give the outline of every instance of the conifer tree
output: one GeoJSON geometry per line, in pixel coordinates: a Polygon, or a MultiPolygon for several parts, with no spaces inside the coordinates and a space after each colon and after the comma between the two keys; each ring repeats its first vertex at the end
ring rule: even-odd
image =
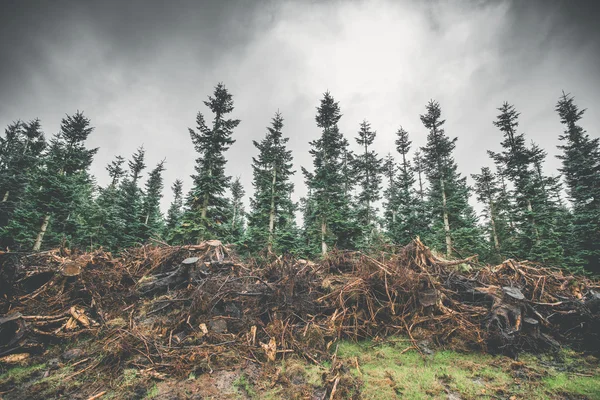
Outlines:
{"type": "Polygon", "coordinates": [[[72,239],[77,239],[82,220],[80,216],[83,204],[90,202],[92,180],[87,171],[98,149],[87,149],[84,144],[94,128],[90,126],[90,120],[79,111],[72,116],[67,115],[62,121],[59,132],[51,139],[48,149],[42,160],[44,167],[37,172],[28,186],[21,202],[5,231],[21,246],[36,251],[40,250],[46,238],[50,245],[69,244],[72,239]]]}
{"type": "Polygon", "coordinates": [[[244,233],[244,228],[245,212],[243,206],[243,198],[245,193],[239,177],[236,178],[231,185],[231,205],[229,235],[228,241],[235,243],[239,242],[241,240],[244,233]]]}
{"type": "Polygon", "coordinates": [[[101,246],[110,251],[117,251],[122,244],[120,241],[126,226],[125,220],[123,219],[125,214],[121,208],[123,204],[121,197],[123,194],[120,188],[121,179],[126,175],[126,171],[123,167],[125,159],[118,154],[112,162],[106,166],[110,179],[110,183],[106,187],[100,188],[96,201],[96,206],[93,211],[89,221],[90,241],[90,246],[101,246]]]}
{"type": "Polygon", "coordinates": [[[164,160],[157,164],[155,168],[150,172],[149,177],[145,185],[145,191],[141,211],[143,221],[141,237],[143,243],[152,238],[159,238],[164,228],[164,221],[163,216],[160,210],[160,201],[163,196],[162,192],[164,187],[162,174],[165,168],[164,165],[164,160]]]}
{"type": "Polygon", "coordinates": [[[343,248],[351,248],[358,231],[350,219],[349,195],[343,172],[345,161],[344,156],[347,150],[347,142],[339,130],[338,123],[342,115],[339,106],[330,93],[326,92],[317,110],[316,122],[318,127],[322,129],[322,134],[320,138],[310,142],[311,148],[310,153],[313,157],[314,172],[310,173],[303,167],[303,173],[311,194],[311,207],[305,223],[305,231],[312,237],[310,241],[313,245],[318,244],[323,255],[327,254],[329,248],[333,245],[343,248]]]}
{"type": "Polygon", "coordinates": [[[566,186],[567,193],[573,209],[573,235],[576,257],[583,261],[584,266],[591,272],[600,273],[600,139],[590,137],[580,124],[582,118],[586,110],[578,108],[572,96],[563,92],[556,106],[556,110],[564,127],[564,132],[559,137],[561,144],[558,148],[563,151],[558,157],[562,162],[561,170],[566,186]]]}
{"type": "Polygon", "coordinates": [[[391,238],[391,232],[396,223],[398,212],[397,206],[398,202],[398,186],[397,177],[398,167],[394,158],[389,152],[383,163],[383,175],[387,181],[387,185],[383,195],[385,200],[383,204],[384,208],[384,217],[385,227],[391,238]]]}
{"type": "Polygon", "coordinates": [[[513,241],[515,254],[510,256],[536,259],[542,261],[560,262],[562,258],[562,250],[559,243],[559,238],[553,230],[555,216],[553,211],[555,207],[551,204],[546,187],[550,181],[541,174],[541,168],[545,155],[538,147],[528,148],[525,142],[525,135],[517,132],[519,114],[512,105],[505,102],[499,109],[500,113],[494,123],[503,134],[504,138],[501,144],[504,150],[499,153],[488,151],[491,157],[501,169],[503,176],[513,184],[512,197],[514,201],[514,207],[511,213],[516,235],[513,241]]]}
{"type": "Polygon", "coordinates": [[[363,245],[367,246],[371,243],[370,239],[374,232],[377,215],[377,209],[375,204],[380,198],[381,174],[381,165],[383,160],[378,157],[376,153],[372,148],[373,143],[376,136],[376,132],[372,130],[370,124],[365,120],[361,123],[356,141],[361,148],[361,152],[355,158],[353,164],[353,168],[356,174],[357,183],[360,190],[357,196],[356,203],[356,214],[358,225],[362,231],[363,245]]]}
{"type": "Polygon", "coordinates": [[[416,150],[414,156],[412,169],[413,173],[416,177],[416,187],[414,192],[416,207],[415,207],[418,217],[418,222],[415,231],[416,235],[427,241],[430,234],[430,225],[431,215],[426,199],[425,176],[425,166],[422,154],[420,150],[416,150]]]}
{"type": "Polygon", "coordinates": [[[130,247],[142,244],[144,240],[142,236],[143,230],[143,217],[142,213],[143,199],[143,193],[139,185],[142,171],[146,168],[145,159],[145,149],[141,145],[132,156],[132,159],[128,161],[129,172],[127,178],[122,181],[120,189],[121,194],[120,198],[120,212],[122,213],[120,217],[124,224],[124,230],[116,234],[120,236],[120,242],[123,247],[130,247]]]}
{"type": "Polygon", "coordinates": [[[38,118],[27,123],[19,121],[9,125],[5,131],[5,137],[0,137],[0,228],[8,223],[15,208],[23,198],[24,193],[34,174],[38,172],[42,154],[47,144],[38,118]]]}
{"type": "Polygon", "coordinates": [[[570,219],[566,210],[562,205],[560,194],[562,187],[558,177],[545,176],[542,166],[548,153],[533,142],[529,148],[531,165],[533,169],[533,175],[531,179],[533,199],[532,203],[535,210],[535,216],[540,238],[531,250],[530,257],[537,260],[553,263],[562,266],[565,253],[562,244],[569,242],[570,229],[569,225],[570,219]]]}
{"type": "Polygon", "coordinates": [[[507,234],[507,226],[506,222],[503,218],[505,214],[502,211],[500,201],[502,191],[494,174],[488,167],[481,167],[481,174],[473,174],[471,175],[475,183],[474,190],[480,203],[483,205],[483,214],[488,223],[488,229],[491,246],[489,259],[495,262],[502,261],[500,256],[503,252],[504,244],[507,234]]]}
{"type": "Polygon", "coordinates": [[[408,132],[401,127],[396,133],[397,137],[395,142],[397,151],[401,157],[401,161],[399,167],[398,183],[399,189],[397,207],[399,211],[400,217],[392,232],[395,243],[405,245],[415,236],[422,235],[424,231],[426,220],[419,215],[420,210],[418,206],[419,200],[416,196],[419,192],[414,191],[413,186],[416,182],[413,169],[408,158],[408,154],[412,143],[409,139],[408,132]]]}
{"type": "Polygon", "coordinates": [[[294,187],[290,180],[293,174],[292,157],[291,151],[287,149],[287,143],[289,139],[282,136],[283,118],[278,111],[272,121],[271,126],[267,128],[266,136],[261,142],[253,141],[254,145],[259,151],[258,157],[252,159],[254,195],[251,201],[251,212],[248,222],[248,239],[249,246],[255,249],[261,249],[265,247],[271,252],[275,248],[281,250],[281,238],[285,236],[287,240],[294,222],[295,205],[291,200],[291,194],[294,187]]]}
{"type": "Polygon", "coordinates": [[[476,217],[468,202],[469,193],[465,178],[458,173],[456,163],[452,156],[456,144],[457,138],[450,139],[445,133],[443,126],[445,122],[441,117],[441,109],[439,103],[431,100],[426,107],[426,113],[421,116],[421,121],[428,130],[427,143],[422,149],[425,163],[425,171],[430,183],[428,203],[434,217],[432,229],[434,233],[432,237],[434,247],[443,248],[447,256],[451,256],[454,249],[464,253],[478,251],[482,243],[479,229],[476,224],[476,217]],[[441,235],[436,232],[443,232],[443,241],[441,235]]]}
{"type": "Polygon", "coordinates": [[[224,229],[229,222],[226,218],[228,203],[224,193],[230,186],[231,177],[225,175],[226,160],[224,153],[235,141],[232,137],[233,130],[239,125],[240,120],[227,117],[234,109],[232,96],[223,84],[219,83],[215,88],[213,95],[203,102],[213,114],[212,126],[208,126],[202,113],[196,114],[197,130],[189,129],[191,138],[198,155],[195,168],[196,174],[192,175],[193,185],[186,202],[187,208],[178,234],[184,242],[200,241],[209,238],[223,238],[226,233],[224,229]]]}
{"type": "Polygon", "coordinates": [[[164,237],[170,241],[174,233],[174,230],[178,227],[181,222],[183,214],[183,181],[179,179],[176,179],[171,188],[173,195],[173,199],[168,210],[166,220],[164,237]]]}

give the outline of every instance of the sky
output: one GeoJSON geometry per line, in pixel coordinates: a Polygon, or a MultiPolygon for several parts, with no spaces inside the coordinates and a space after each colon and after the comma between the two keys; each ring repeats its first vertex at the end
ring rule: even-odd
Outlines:
{"type": "Polygon", "coordinates": [[[5,127],[13,121],[39,118],[48,138],[58,131],[61,118],[80,109],[90,118],[95,129],[89,138],[88,147],[100,147],[91,171],[101,186],[109,182],[105,167],[117,154],[128,158],[142,144],[146,150],[147,174],[157,162],[166,158],[164,210],[171,199],[170,187],[176,178],[184,179],[184,190],[189,190],[196,156],[188,132],[200,110],[210,122],[211,115],[203,103],[221,81],[233,95],[235,109],[231,116],[242,121],[232,136],[236,141],[227,153],[227,174],[240,177],[248,195],[252,195],[252,157],[258,154],[251,141],[262,139],[277,109],[285,119],[284,135],[289,137],[295,165],[296,201],[306,193],[300,167],[312,168],[309,143],[321,134],[315,122],[316,106],[328,89],[341,106],[340,128],[356,150],[355,138],[361,121],[368,120],[377,132],[375,147],[382,157],[394,151],[395,132],[401,126],[409,132],[414,150],[425,144],[427,132],[419,119],[430,99],[440,102],[447,134],[458,139],[455,156],[462,174],[477,173],[482,166],[493,166],[485,150],[500,150],[501,133],[492,124],[503,102],[508,101],[521,113],[519,129],[550,153],[545,166],[547,174],[556,174],[560,163],[556,158],[558,137],[563,130],[554,109],[562,90],[575,96],[578,106],[588,109],[581,123],[593,138],[600,135],[600,2],[593,0],[404,1],[400,0],[262,0],[166,1],[150,0],[118,1],[51,1],[7,0],[0,2],[0,126],[5,127]]]}

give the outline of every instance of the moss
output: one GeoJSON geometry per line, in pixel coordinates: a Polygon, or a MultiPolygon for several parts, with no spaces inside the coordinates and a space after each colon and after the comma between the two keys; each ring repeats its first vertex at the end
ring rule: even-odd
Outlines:
{"type": "Polygon", "coordinates": [[[20,384],[28,379],[33,375],[46,367],[46,364],[34,364],[34,365],[22,367],[14,367],[9,369],[4,373],[0,377],[0,387],[9,383],[20,384]]]}
{"type": "Polygon", "coordinates": [[[145,396],[144,399],[154,399],[159,397],[160,392],[158,387],[155,383],[148,391],[145,396]]]}
{"type": "Polygon", "coordinates": [[[252,384],[244,374],[241,374],[233,383],[234,385],[238,390],[252,398],[256,397],[256,393],[252,384]]]}

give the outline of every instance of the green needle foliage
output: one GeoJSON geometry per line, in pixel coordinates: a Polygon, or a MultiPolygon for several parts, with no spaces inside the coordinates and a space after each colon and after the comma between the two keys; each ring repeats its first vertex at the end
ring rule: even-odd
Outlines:
{"type": "Polygon", "coordinates": [[[197,129],[188,129],[196,151],[199,156],[196,160],[195,173],[192,177],[193,181],[193,186],[187,197],[186,206],[182,224],[176,235],[178,240],[187,243],[191,243],[213,238],[222,238],[226,236],[229,223],[227,214],[229,203],[224,194],[230,185],[231,177],[225,174],[226,159],[223,153],[236,141],[232,138],[233,130],[239,125],[240,120],[227,117],[234,109],[232,96],[223,84],[219,83],[215,88],[213,93],[204,104],[213,114],[212,126],[207,125],[203,114],[199,112],[196,119],[197,129]]]}
{"type": "Polygon", "coordinates": [[[372,130],[370,124],[365,120],[361,123],[356,142],[361,148],[360,153],[353,159],[353,168],[355,172],[356,183],[359,188],[359,192],[356,198],[356,216],[359,229],[362,231],[360,247],[367,248],[371,245],[373,237],[375,233],[378,209],[376,207],[376,202],[381,199],[380,191],[382,179],[382,169],[381,167],[383,160],[378,157],[376,153],[372,148],[373,143],[376,136],[376,132],[372,130]]]}
{"type": "Polygon", "coordinates": [[[479,253],[483,242],[474,211],[468,202],[469,196],[469,188],[466,183],[466,177],[462,177],[458,171],[457,165],[452,155],[456,145],[457,138],[451,138],[446,135],[443,126],[445,122],[441,117],[441,109],[439,103],[432,100],[426,105],[426,113],[420,116],[422,123],[429,131],[426,144],[422,149],[424,156],[424,171],[429,180],[428,205],[432,213],[432,234],[429,240],[433,246],[444,251],[450,257],[455,251],[459,254],[479,253]]]}
{"type": "Polygon", "coordinates": [[[587,269],[597,274],[600,273],[600,141],[597,137],[592,139],[579,124],[585,112],[576,105],[573,96],[563,93],[556,106],[556,110],[564,127],[564,132],[559,137],[561,144],[558,148],[563,151],[558,157],[562,162],[561,170],[565,183],[568,196],[573,208],[573,247],[575,251],[575,258],[581,261],[587,269]]]}
{"type": "Polygon", "coordinates": [[[339,105],[330,93],[326,91],[317,110],[316,122],[318,127],[323,130],[320,138],[310,142],[311,148],[309,152],[313,158],[314,172],[302,168],[306,183],[309,189],[309,196],[305,202],[305,233],[310,250],[316,254],[319,250],[324,256],[333,245],[341,248],[353,248],[357,237],[360,231],[351,217],[350,202],[350,183],[348,179],[348,175],[344,175],[344,170],[348,169],[349,159],[348,143],[339,130],[338,123],[342,116],[339,105]]]}
{"type": "Polygon", "coordinates": [[[287,147],[288,138],[284,138],[282,131],[284,125],[282,115],[277,111],[262,141],[252,141],[259,152],[258,157],[254,157],[252,162],[254,195],[251,200],[251,211],[248,221],[247,247],[255,251],[267,248],[269,252],[295,251],[297,230],[295,224],[295,213],[296,205],[292,202],[291,197],[294,187],[291,178],[294,174],[292,153],[287,147]]]}

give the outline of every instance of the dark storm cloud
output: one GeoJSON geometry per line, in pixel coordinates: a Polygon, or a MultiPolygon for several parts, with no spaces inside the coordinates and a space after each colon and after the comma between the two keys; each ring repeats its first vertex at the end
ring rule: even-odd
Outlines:
{"type": "MultiPolygon", "coordinates": [[[[115,154],[130,155],[141,143],[146,147],[149,168],[167,156],[166,186],[178,178],[188,179],[193,170],[195,156],[187,131],[199,110],[206,111],[202,102],[217,82],[223,81],[235,97],[234,117],[243,120],[235,134],[236,142],[228,152],[228,174],[241,176],[247,192],[251,192],[250,162],[255,153],[251,140],[261,139],[274,112],[280,108],[286,121],[285,132],[293,149],[296,168],[312,166],[307,143],[320,134],[314,123],[315,108],[323,92],[329,88],[342,107],[341,129],[353,144],[359,122],[366,117],[378,132],[376,147],[382,155],[393,149],[394,133],[401,124],[410,132],[415,148],[425,143],[426,132],[418,119],[430,97],[441,102],[448,134],[459,137],[456,155],[462,173],[469,174],[490,163],[485,149],[498,149],[501,134],[491,125],[503,100],[513,103],[522,114],[521,129],[549,151],[548,172],[556,172],[556,143],[561,127],[553,109],[561,90],[574,93],[579,104],[590,109],[583,123],[593,136],[598,136],[600,97],[600,43],[596,21],[599,7],[596,1],[573,0],[469,1],[431,0],[424,2],[384,0],[210,1],[58,1],[5,1],[0,4],[0,125],[6,126],[11,120],[40,117],[47,134],[55,133],[62,116],[82,108],[97,128],[89,140],[91,145],[101,147],[92,168],[100,183],[106,182],[104,166],[115,154]]],[[[299,172],[295,178],[297,198],[306,192],[299,172]]]]}

